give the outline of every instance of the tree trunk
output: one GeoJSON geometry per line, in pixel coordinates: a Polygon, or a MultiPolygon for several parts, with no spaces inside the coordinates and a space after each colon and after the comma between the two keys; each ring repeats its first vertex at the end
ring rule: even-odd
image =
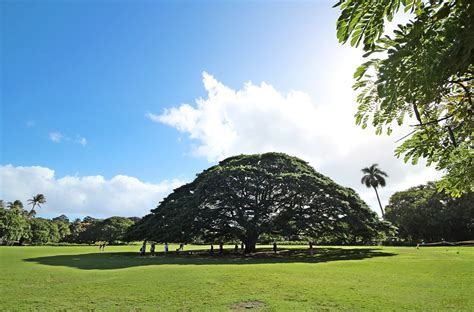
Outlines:
{"type": "Polygon", "coordinates": [[[257,237],[249,237],[244,241],[245,245],[244,253],[249,254],[247,253],[252,253],[256,251],[256,247],[257,237]]]}
{"type": "Polygon", "coordinates": [[[375,191],[379,205],[382,215],[382,219],[385,219],[384,215],[384,211],[382,207],[381,202],[379,197],[378,192],[376,187],[373,187],[375,191]]]}

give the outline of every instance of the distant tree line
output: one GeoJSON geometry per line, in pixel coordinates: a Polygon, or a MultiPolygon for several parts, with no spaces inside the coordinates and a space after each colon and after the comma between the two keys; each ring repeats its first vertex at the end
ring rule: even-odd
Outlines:
{"type": "Polygon", "coordinates": [[[397,192],[392,195],[386,208],[385,220],[389,221],[398,228],[398,239],[413,243],[424,241],[426,242],[453,241],[461,241],[474,239],[474,192],[466,193],[458,198],[453,198],[443,192],[438,192],[434,181],[424,185],[420,185],[401,192],[397,192]]]}
{"type": "Polygon", "coordinates": [[[39,203],[34,204],[31,211],[25,210],[22,202],[18,200],[6,204],[0,199],[0,244],[5,245],[15,245],[32,244],[39,245],[51,243],[68,243],[93,244],[96,242],[105,242],[112,244],[122,241],[125,234],[132,225],[140,219],[136,217],[120,217],[116,216],[105,219],[96,219],[89,216],[82,219],[76,219],[71,222],[65,214],[51,219],[39,218],[35,217],[35,213],[34,209],[39,203]]]}
{"type": "MultiPolygon", "coordinates": [[[[312,237],[305,235],[297,235],[294,231],[270,232],[262,233],[258,239],[258,243],[268,243],[274,241],[306,241],[310,239],[317,244],[361,244],[374,243],[374,239],[380,241],[390,236],[392,242],[414,244],[419,242],[464,241],[474,239],[474,193],[467,193],[458,198],[453,198],[437,190],[435,181],[424,185],[420,185],[393,194],[385,208],[385,220],[377,224],[373,219],[364,217],[365,222],[356,226],[348,222],[341,222],[331,231],[323,231],[312,237]],[[372,223],[378,225],[372,232],[367,232],[367,225],[372,223]],[[371,240],[355,240],[359,237],[369,237],[371,240]],[[377,237],[373,235],[381,232],[386,234],[377,237]]],[[[5,203],[0,199],[0,244],[8,245],[64,243],[79,244],[93,244],[97,242],[117,243],[143,239],[172,242],[207,243],[214,240],[236,243],[239,239],[217,235],[195,235],[191,240],[179,236],[189,230],[185,215],[178,214],[181,203],[172,206],[178,210],[157,208],[149,215],[142,219],[137,217],[120,217],[116,216],[104,219],[97,219],[89,216],[71,221],[64,215],[49,219],[35,217],[35,209],[46,200],[42,197],[37,197],[38,202],[29,202],[33,206],[30,211],[26,210],[20,200],[5,203]],[[169,219],[168,227],[155,221],[155,215],[162,215],[169,212],[163,220],[169,219]],[[148,233],[153,233],[147,238],[148,233]]],[[[169,205],[174,197],[184,190],[182,186],[163,202],[169,205]]],[[[290,221],[289,226],[302,228],[306,227],[290,221]]],[[[213,215],[214,220],[219,220],[219,216],[213,215]]],[[[313,225],[324,226],[322,222],[313,225]]],[[[193,195],[189,190],[185,194],[193,195]]]]}

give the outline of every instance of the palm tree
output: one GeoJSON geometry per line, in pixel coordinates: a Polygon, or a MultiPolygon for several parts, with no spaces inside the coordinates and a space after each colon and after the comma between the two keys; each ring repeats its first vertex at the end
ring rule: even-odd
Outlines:
{"type": "Polygon", "coordinates": [[[9,202],[7,203],[7,207],[12,210],[13,210],[19,215],[25,214],[23,203],[19,200],[15,200],[14,202],[9,202]]]}
{"type": "Polygon", "coordinates": [[[29,213],[29,216],[34,216],[36,215],[36,211],[34,210],[35,206],[41,207],[41,203],[42,204],[46,203],[46,199],[44,195],[42,194],[36,194],[38,195],[34,196],[30,199],[28,201],[29,204],[32,205],[32,208],[29,213]]]}
{"type": "Polygon", "coordinates": [[[374,164],[369,167],[367,167],[360,170],[364,173],[364,175],[361,180],[361,183],[366,185],[368,188],[372,187],[375,191],[380,208],[382,214],[382,218],[384,218],[384,213],[378,193],[377,188],[378,186],[383,187],[387,184],[384,177],[388,177],[388,174],[378,168],[378,164],[374,164]]]}

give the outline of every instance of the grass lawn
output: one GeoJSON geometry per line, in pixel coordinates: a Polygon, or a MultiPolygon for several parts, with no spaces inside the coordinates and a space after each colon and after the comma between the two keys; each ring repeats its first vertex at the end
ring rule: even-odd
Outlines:
{"type": "MultiPolygon", "coordinates": [[[[308,255],[307,250],[297,246],[281,251],[274,257],[269,251],[252,258],[229,255],[211,257],[206,253],[187,255],[163,255],[139,257],[137,252],[140,246],[107,246],[105,252],[100,252],[96,246],[53,247],[0,247],[0,310],[122,310],[219,311],[257,309],[268,311],[349,310],[455,310],[474,311],[474,247],[425,247],[418,250],[413,247],[344,247],[316,248],[314,256],[308,255]]],[[[185,250],[195,250],[206,247],[186,246],[185,250]]],[[[161,246],[157,246],[158,252],[163,250],[161,246]]],[[[175,250],[177,246],[171,246],[169,250],[175,250]]]]}

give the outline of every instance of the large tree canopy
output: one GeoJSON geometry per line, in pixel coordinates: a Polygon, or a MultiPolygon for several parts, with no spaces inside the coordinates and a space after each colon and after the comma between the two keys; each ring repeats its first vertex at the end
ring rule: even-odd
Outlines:
{"type": "Polygon", "coordinates": [[[162,201],[160,205],[133,227],[130,233],[130,239],[148,239],[163,242],[187,242],[197,239],[212,242],[217,240],[232,241],[240,240],[245,243],[247,253],[254,251],[257,240],[262,234],[279,235],[292,238],[309,239],[330,233],[348,243],[359,243],[371,241],[384,225],[352,189],[342,187],[327,177],[318,173],[303,160],[280,153],[268,153],[260,155],[242,155],[228,158],[199,174],[194,181],[177,189],[162,201]]]}
{"type": "Polygon", "coordinates": [[[337,36],[341,42],[349,41],[352,46],[364,45],[365,57],[371,58],[359,67],[354,74],[356,81],[354,88],[360,92],[357,99],[359,105],[355,122],[365,128],[370,120],[375,127],[378,135],[385,128],[390,135],[392,123],[402,124],[406,115],[416,118],[411,132],[406,140],[396,149],[395,154],[415,164],[420,158],[426,158],[428,164],[436,164],[437,169],[446,171],[446,176],[438,183],[438,187],[455,196],[474,191],[474,155],[473,151],[474,115],[473,97],[474,79],[474,2],[470,0],[435,0],[431,1],[415,0],[395,0],[377,1],[341,0],[336,5],[341,7],[341,14],[337,22],[337,36]],[[384,35],[384,24],[392,21],[395,14],[403,8],[414,16],[408,23],[398,26],[393,36],[384,35]]]}

